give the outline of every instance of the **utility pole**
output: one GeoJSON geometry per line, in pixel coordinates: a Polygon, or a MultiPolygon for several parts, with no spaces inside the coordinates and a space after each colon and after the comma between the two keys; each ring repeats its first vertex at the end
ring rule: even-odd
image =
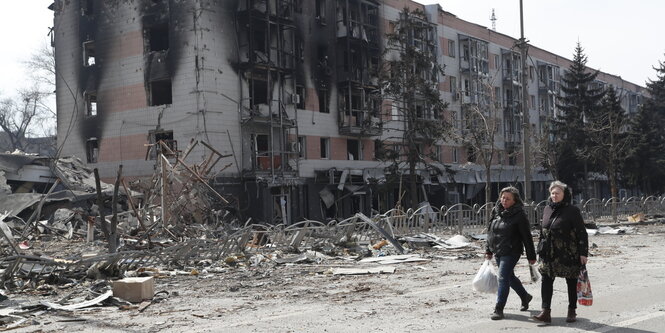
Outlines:
{"type": "Polygon", "coordinates": [[[524,194],[525,202],[529,202],[532,200],[531,191],[531,172],[530,135],[531,129],[528,102],[529,101],[528,86],[527,82],[529,73],[528,74],[527,57],[528,45],[524,35],[523,10],[522,0],[520,0],[520,23],[521,37],[519,43],[521,53],[522,73],[522,104],[521,108],[523,124],[523,142],[524,174],[524,194]]]}

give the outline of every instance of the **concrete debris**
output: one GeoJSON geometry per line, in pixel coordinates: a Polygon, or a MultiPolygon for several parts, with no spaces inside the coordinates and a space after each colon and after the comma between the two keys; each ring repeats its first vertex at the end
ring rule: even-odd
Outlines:
{"type": "Polygon", "coordinates": [[[364,267],[362,268],[336,268],[332,270],[332,275],[353,275],[374,274],[394,274],[396,267],[364,267]]]}
{"type": "Polygon", "coordinates": [[[57,310],[72,311],[100,304],[101,303],[113,296],[113,291],[109,290],[95,298],[83,302],[67,305],[61,305],[56,303],[52,303],[47,301],[41,301],[40,303],[48,308],[57,310]]]}

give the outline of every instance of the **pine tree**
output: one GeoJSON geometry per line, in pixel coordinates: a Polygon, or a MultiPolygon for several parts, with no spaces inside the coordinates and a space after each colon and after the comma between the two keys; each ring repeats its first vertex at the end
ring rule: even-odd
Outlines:
{"type": "Polygon", "coordinates": [[[557,155],[557,173],[561,180],[578,188],[587,183],[579,183],[579,175],[586,179],[586,174],[594,168],[588,164],[590,155],[589,148],[589,139],[587,134],[584,130],[584,122],[587,117],[591,117],[598,112],[600,103],[605,93],[603,87],[594,83],[599,72],[589,70],[586,66],[587,58],[579,41],[574,52],[573,62],[562,78],[561,90],[563,94],[559,100],[557,106],[561,113],[554,121],[553,131],[552,135],[555,140],[557,155]]]}
{"type": "Polygon", "coordinates": [[[662,125],[665,120],[665,63],[659,62],[659,68],[654,68],[657,72],[657,80],[648,82],[647,86],[650,96],[632,119],[628,135],[632,143],[629,155],[623,168],[624,179],[628,185],[636,187],[646,194],[661,194],[665,192],[665,135],[662,129],[662,125]]]}

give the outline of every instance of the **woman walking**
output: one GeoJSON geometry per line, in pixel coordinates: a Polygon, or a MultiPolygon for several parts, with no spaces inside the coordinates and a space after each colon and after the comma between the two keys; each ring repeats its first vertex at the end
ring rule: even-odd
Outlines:
{"type": "Polygon", "coordinates": [[[542,299],[542,312],[532,318],[547,324],[551,323],[551,304],[554,280],[557,277],[565,278],[567,284],[568,302],[568,313],[565,321],[570,323],[576,321],[577,294],[576,285],[581,268],[587,263],[588,249],[588,235],[579,209],[572,204],[572,192],[567,185],[559,181],[555,181],[549,187],[550,197],[549,204],[544,208],[538,251],[540,265],[539,269],[542,275],[541,293],[542,299]]]}
{"type": "Polygon", "coordinates": [[[506,187],[500,191],[500,202],[492,212],[488,232],[486,251],[486,258],[491,260],[494,255],[498,268],[498,288],[496,304],[494,311],[490,318],[494,320],[504,319],[503,311],[511,288],[518,294],[521,300],[521,311],[526,311],[533,297],[526,291],[521,282],[514,274],[514,269],[525,248],[529,264],[534,264],[537,260],[530,228],[529,222],[523,208],[523,204],[519,195],[519,191],[513,187],[506,187]]]}

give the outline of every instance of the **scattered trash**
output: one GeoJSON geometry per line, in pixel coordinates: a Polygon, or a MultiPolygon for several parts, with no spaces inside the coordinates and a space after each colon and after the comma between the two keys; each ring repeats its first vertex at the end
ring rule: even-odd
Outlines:
{"type": "Polygon", "coordinates": [[[628,216],[628,222],[641,222],[645,221],[645,215],[642,213],[638,213],[628,216]]]}
{"type": "Polygon", "coordinates": [[[374,274],[393,274],[395,271],[395,267],[387,266],[389,267],[383,266],[375,267],[351,268],[337,268],[333,269],[332,274],[335,275],[353,275],[374,274]]]}

